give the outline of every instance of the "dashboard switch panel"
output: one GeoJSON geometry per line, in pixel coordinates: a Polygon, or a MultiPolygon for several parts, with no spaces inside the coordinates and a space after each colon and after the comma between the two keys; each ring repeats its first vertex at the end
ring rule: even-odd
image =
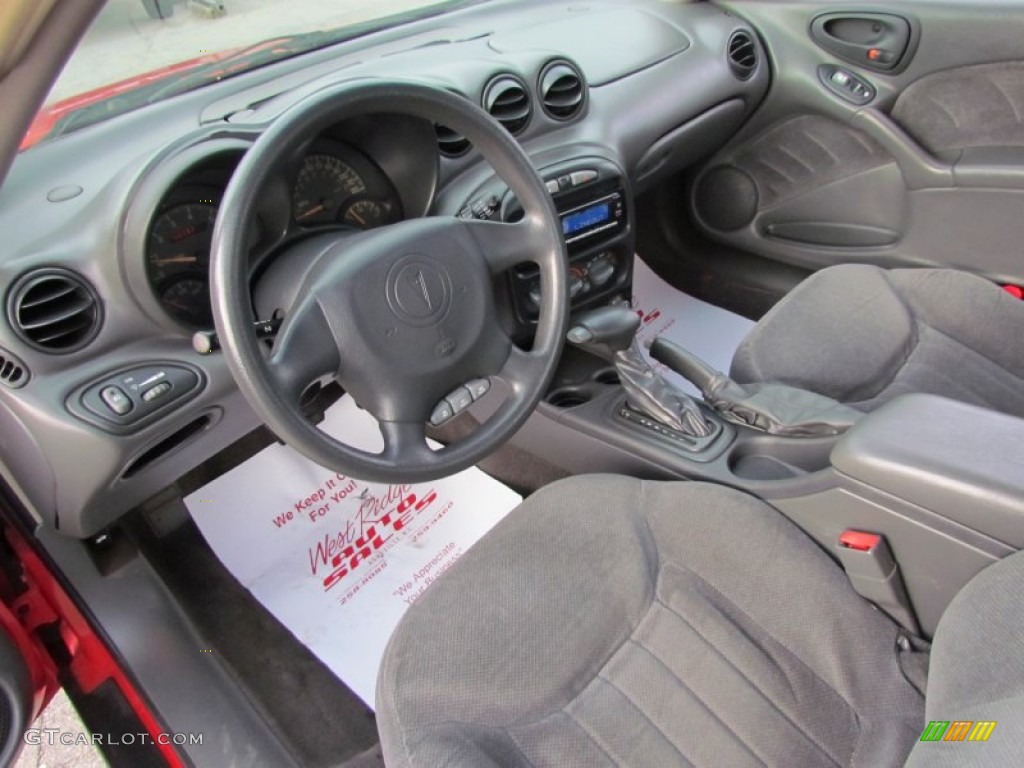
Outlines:
{"type": "Polygon", "coordinates": [[[68,409],[77,416],[106,430],[121,433],[131,431],[159,417],[160,413],[173,404],[182,402],[198,393],[203,383],[202,375],[197,369],[178,363],[148,363],[112,372],[77,389],[68,400],[68,409]]]}
{"type": "Polygon", "coordinates": [[[875,98],[876,92],[873,86],[862,78],[843,68],[832,65],[821,65],[818,70],[819,79],[828,89],[841,98],[858,106],[867,104],[875,98]]]}

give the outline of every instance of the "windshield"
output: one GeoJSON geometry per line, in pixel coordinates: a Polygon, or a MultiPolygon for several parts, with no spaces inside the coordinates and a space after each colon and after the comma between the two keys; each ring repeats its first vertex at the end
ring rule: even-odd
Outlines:
{"type": "Polygon", "coordinates": [[[296,54],[439,11],[461,0],[109,0],[69,60],[28,132],[20,148],[25,149],[38,142],[176,94],[296,54]]]}

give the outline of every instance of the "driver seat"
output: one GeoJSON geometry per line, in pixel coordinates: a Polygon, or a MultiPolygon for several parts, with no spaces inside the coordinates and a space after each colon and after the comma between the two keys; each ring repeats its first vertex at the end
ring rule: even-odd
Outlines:
{"type": "Polygon", "coordinates": [[[982,572],[952,601],[936,633],[926,697],[921,692],[926,656],[910,650],[900,627],[857,595],[838,566],[793,524],[765,503],[730,488],[694,482],[659,482],[601,475],[559,481],[534,494],[468,552],[406,612],[387,648],[378,679],[376,716],[388,768],[456,766],[781,766],[871,766],[922,765],[1018,765],[1024,750],[1024,667],[1018,662],[1024,615],[1018,599],[1024,584],[1024,555],[1014,555],[982,572]],[[919,742],[928,719],[998,721],[988,743],[919,742]]]}

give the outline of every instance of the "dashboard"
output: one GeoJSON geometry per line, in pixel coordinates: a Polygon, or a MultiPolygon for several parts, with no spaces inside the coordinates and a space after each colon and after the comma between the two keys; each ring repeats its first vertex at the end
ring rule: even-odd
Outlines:
{"type": "MultiPolygon", "coordinates": [[[[521,143],[547,184],[561,217],[570,257],[573,306],[578,308],[629,295],[637,209],[647,192],[728,141],[765,96],[771,76],[754,30],[742,20],[708,3],[610,0],[581,4],[493,0],[288,59],[76,131],[20,154],[0,194],[0,225],[6,236],[0,266],[5,311],[0,323],[0,464],[24,502],[41,520],[74,537],[93,536],[134,506],[144,503],[259,425],[218,353],[193,349],[192,334],[212,329],[208,276],[210,243],[223,193],[249,146],[289,107],[319,89],[345,80],[413,80],[453,91],[481,105],[521,143]],[[729,54],[740,35],[759,55],[759,65],[739,72],[729,54]]],[[[277,168],[248,227],[249,268],[258,320],[269,322],[288,302],[260,305],[261,286],[273,277],[275,260],[292,244],[325,231],[375,229],[409,218],[439,216],[515,220],[519,208],[502,181],[463,136],[418,118],[386,114],[339,118],[277,168]]],[[[512,268],[496,285],[502,323],[528,343],[540,284],[528,265],[512,268]]]]}

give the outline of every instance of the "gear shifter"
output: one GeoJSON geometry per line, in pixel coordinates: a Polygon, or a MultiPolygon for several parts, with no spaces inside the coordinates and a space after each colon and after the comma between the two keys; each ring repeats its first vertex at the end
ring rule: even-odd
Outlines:
{"type": "Polygon", "coordinates": [[[704,418],[694,400],[660,376],[645,359],[635,337],[641,322],[636,313],[624,306],[607,306],[581,313],[572,318],[572,324],[567,336],[569,342],[612,363],[626,392],[627,402],[631,407],[684,434],[695,437],[705,437],[711,434],[712,428],[704,418]]]}

